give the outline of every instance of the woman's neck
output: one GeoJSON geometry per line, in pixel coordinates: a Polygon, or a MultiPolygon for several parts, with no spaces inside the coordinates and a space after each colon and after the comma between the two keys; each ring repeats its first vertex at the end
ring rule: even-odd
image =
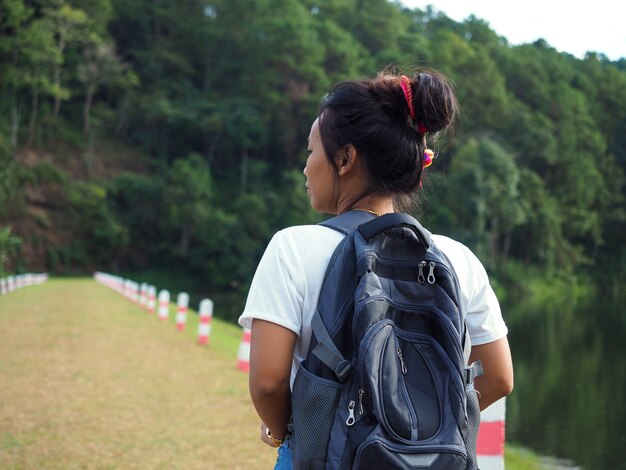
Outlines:
{"type": "Polygon", "coordinates": [[[378,216],[388,213],[394,212],[393,199],[391,195],[384,195],[370,194],[350,203],[346,202],[343,204],[339,204],[337,213],[340,214],[349,210],[360,210],[372,213],[378,216]]]}

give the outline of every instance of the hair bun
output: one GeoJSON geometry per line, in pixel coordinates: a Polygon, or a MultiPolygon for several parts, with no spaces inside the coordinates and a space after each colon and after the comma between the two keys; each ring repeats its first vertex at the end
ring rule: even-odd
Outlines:
{"type": "Polygon", "coordinates": [[[429,71],[420,73],[413,77],[411,81],[411,85],[413,97],[413,107],[415,111],[416,130],[419,132],[424,129],[429,132],[439,132],[449,126],[454,120],[458,113],[458,104],[451,84],[446,77],[434,71],[429,71]]]}

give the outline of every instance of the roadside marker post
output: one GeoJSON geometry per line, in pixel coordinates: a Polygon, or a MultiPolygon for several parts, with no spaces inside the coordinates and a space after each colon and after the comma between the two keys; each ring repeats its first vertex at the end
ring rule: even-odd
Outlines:
{"type": "Polygon", "coordinates": [[[149,285],[147,288],[147,310],[149,314],[154,314],[155,312],[156,300],[156,287],[153,285],[149,285]]]}
{"type": "Polygon", "coordinates": [[[147,283],[143,282],[140,284],[139,291],[139,299],[138,304],[139,302],[140,307],[148,309],[147,308],[147,287],[148,287],[147,283]]]}
{"type": "Polygon", "coordinates": [[[158,316],[159,320],[163,321],[167,320],[169,314],[169,310],[170,294],[168,290],[164,289],[159,292],[158,299],[159,304],[158,309],[158,316]]]}
{"type": "Polygon", "coordinates": [[[211,325],[213,313],[213,301],[209,299],[204,299],[200,302],[199,311],[198,340],[199,345],[207,345],[211,331],[211,325]]]}
{"type": "Polygon", "coordinates": [[[178,294],[177,301],[177,305],[176,326],[179,331],[184,331],[186,321],[188,304],[189,300],[189,296],[186,292],[182,292],[178,294]]]}
{"type": "Polygon", "coordinates": [[[504,397],[497,401],[481,412],[481,421],[478,435],[477,450],[478,465],[481,470],[504,470],[505,424],[506,403],[504,397]]]}
{"type": "Polygon", "coordinates": [[[242,340],[239,347],[237,360],[238,358],[237,368],[245,372],[249,372],[250,343],[251,341],[251,330],[244,327],[243,331],[242,340]]]}

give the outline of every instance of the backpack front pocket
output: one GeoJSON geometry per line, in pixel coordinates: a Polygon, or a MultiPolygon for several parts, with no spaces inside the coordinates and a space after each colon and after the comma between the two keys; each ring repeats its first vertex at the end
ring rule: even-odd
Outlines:
{"type": "MultiPolygon", "coordinates": [[[[360,353],[359,370],[365,393],[365,398],[373,413],[389,434],[399,442],[407,443],[427,440],[434,437],[440,430],[444,413],[449,412],[446,404],[453,395],[455,401],[462,400],[463,387],[453,365],[445,353],[433,339],[426,335],[405,332],[394,327],[392,322],[384,321],[373,326],[362,346],[360,353]]],[[[456,418],[459,411],[452,411],[456,418]]]]}
{"type": "Polygon", "coordinates": [[[465,448],[460,446],[453,446],[431,445],[427,446],[413,445],[395,443],[386,436],[384,431],[379,425],[357,449],[354,462],[351,470],[368,470],[418,468],[432,470],[465,470],[467,464],[465,448]]]}

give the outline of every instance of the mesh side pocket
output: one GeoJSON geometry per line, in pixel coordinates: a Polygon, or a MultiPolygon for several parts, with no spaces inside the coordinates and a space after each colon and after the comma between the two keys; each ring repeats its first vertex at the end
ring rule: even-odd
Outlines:
{"type": "Polygon", "coordinates": [[[466,443],[467,455],[467,470],[471,470],[478,469],[477,454],[476,448],[477,444],[478,432],[480,424],[480,411],[478,397],[477,393],[473,385],[466,386],[467,403],[466,407],[467,411],[467,431],[465,445],[466,443]]]}
{"type": "Polygon", "coordinates": [[[310,372],[301,364],[295,379],[292,392],[292,405],[293,433],[290,440],[296,462],[306,462],[315,461],[319,463],[326,461],[330,434],[338,401],[341,393],[342,384],[316,376],[310,372]]]}

